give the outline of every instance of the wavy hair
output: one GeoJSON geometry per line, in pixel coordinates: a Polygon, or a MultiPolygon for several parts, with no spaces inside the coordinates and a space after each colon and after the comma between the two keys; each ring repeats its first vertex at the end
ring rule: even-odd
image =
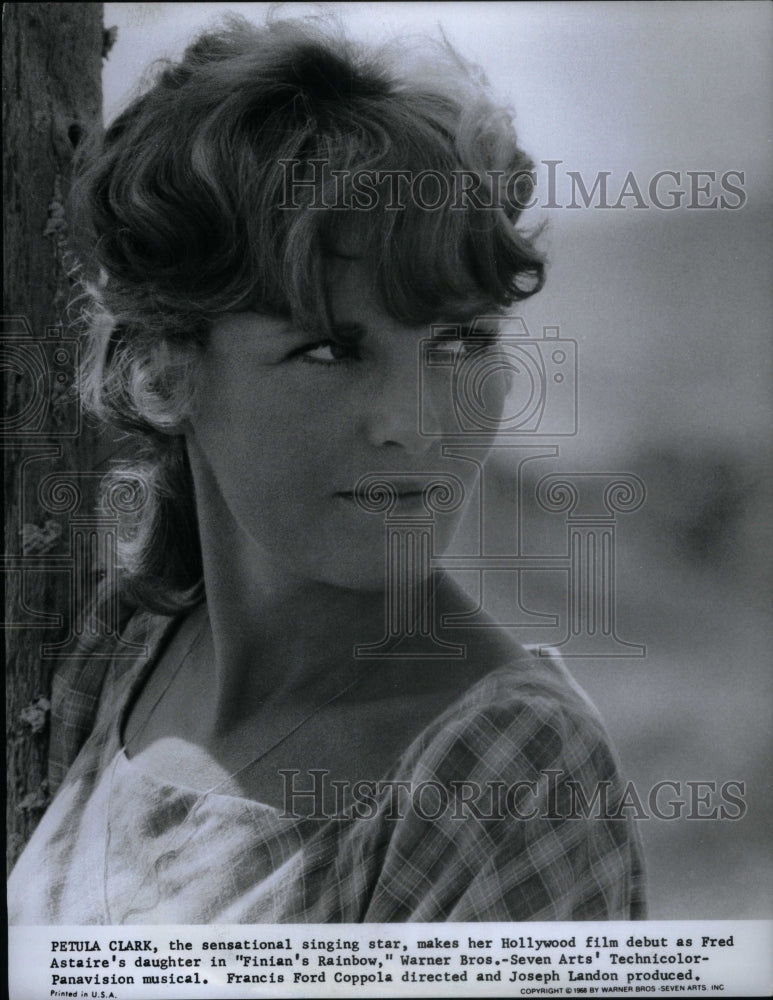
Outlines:
{"type": "Polygon", "coordinates": [[[502,310],[541,288],[545,266],[531,235],[517,228],[521,205],[530,197],[532,163],[518,145],[510,112],[493,101],[481,72],[444,43],[423,39],[419,48],[359,46],[326,22],[277,20],[259,27],[233,16],[192,43],[178,63],[162,65],[153,84],[107,128],[101,147],[90,155],[74,190],[77,247],[91,300],[80,386],[84,406],[103,420],[132,434],[139,445],[137,461],[117,473],[142,477],[149,499],[121,542],[120,560],[129,594],[143,607],[171,615],[201,598],[203,584],[193,485],[181,425],[194,402],[196,362],[214,316],[245,309],[288,317],[300,327],[328,331],[330,322],[326,268],[331,255],[342,255],[356,233],[358,252],[371,262],[385,307],[395,318],[416,324],[483,310],[502,310]],[[382,180],[367,212],[341,206],[356,171],[373,171],[380,179],[393,171],[469,172],[479,179],[479,203],[469,198],[462,208],[448,201],[431,212],[409,197],[399,211],[389,207],[382,180]],[[321,188],[301,184],[288,205],[288,169],[296,183],[318,176],[320,161],[328,169],[321,188]],[[497,186],[517,175],[517,201],[499,198],[497,186]]]}

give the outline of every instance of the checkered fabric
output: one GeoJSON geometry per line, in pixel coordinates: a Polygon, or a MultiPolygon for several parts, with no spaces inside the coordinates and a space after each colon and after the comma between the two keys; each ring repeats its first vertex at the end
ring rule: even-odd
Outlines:
{"type": "Polygon", "coordinates": [[[626,790],[599,716],[559,662],[529,655],[480,679],[412,742],[376,789],[368,808],[337,818],[287,817],[271,806],[215,792],[206,796],[141,772],[120,748],[119,722],[122,711],[151,668],[154,656],[175,623],[142,613],[135,615],[124,633],[125,640],[148,647],[136,660],[83,658],[58,679],[53,706],[51,777],[55,785],[76,756],[55,798],[10,878],[8,915],[12,923],[51,924],[265,923],[633,919],[644,917],[644,884],[638,836],[629,817],[615,814],[626,790]],[[601,789],[606,797],[605,810],[583,809],[601,789]],[[491,793],[469,805],[472,787],[491,793]],[[393,782],[406,782],[397,798],[393,782]]]}

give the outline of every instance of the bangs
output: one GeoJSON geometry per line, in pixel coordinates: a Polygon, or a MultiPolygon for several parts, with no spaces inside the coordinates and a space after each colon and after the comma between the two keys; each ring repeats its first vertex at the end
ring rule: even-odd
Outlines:
{"type": "MultiPolygon", "coordinates": [[[[492,158],[488,164],[464,159],[454,136],[460,125],[454,110],[423,96],[413,104],[432,104],[433,122],[420,113],[427,108],[382,106],[374,116],[379,126],[357,119],[356,108],[328,134],[314,137],[295,157],[282,163],[282,189],[274,194],[285,216],[284,250],[277,286],[284,293],[275,306],[301,326],[325,329],[329,326],[327,263],[331,258],[365,260],[371,267],[384,308],[395,318],[414,326],[453,316],[502,311],[541,288],[545,264],[533,245],[534,233],[523,233],[515,229],[521,206],[531,194],[530,164],[513,141],[500,162],[492,158]],[[502,195],[503,177],[519,176],[516,204],[509,204],[502,195]]],[[[473,149],[486,151],[486,130],[502,127],[478,116],[473,149]]],[[[258,307],[267,305],[257,294],[253,300],[258,307]]]]}
{"type": "Polygon", "coordinates": [[[461,311],[502,309],[541,288],[544,265],[529,236],[516,228],[522,205],[531,194],[531,162],[518,145],[509,113],[493,104],[474,72],[443,44],[430,53],[431,70],[401,67],[404,52],[362,50],[345,41],[309,34],[309,28],[277,24],[264,33],[239,22],[236,28],[204,36],[107,130],[103,153],[85,176],[86,218],[99,237],[96,264],[108,277],[102,297],[114,316],[168,336],[199,330],[218,314],[245,309],[289,317],[302,327],[328,327],[327,263],[332,256],[368,257],[386,309],[401,321],[418,324],[461,311]],[[502,198],[502,186],[517,177],[516,200],[502,198]],[[475,194],[460,199],[460,174],[472,183],[475,194]],[[366,173],[372,174],[365,198],[360,185],[366,173]]]}

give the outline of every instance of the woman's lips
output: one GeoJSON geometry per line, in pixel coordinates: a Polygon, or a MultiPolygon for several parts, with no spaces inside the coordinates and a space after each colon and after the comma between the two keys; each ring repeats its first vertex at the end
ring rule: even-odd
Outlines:
{"type": "MultiPolygon", "coordinates": [[[[393,504],[387,503],[381,513],[400,508],[407,508],[420,507],[424,510],[427,487],[407,487],[402,484],[400,488],[394,487],[388,489],[389,498],[394,497],[393,504]]],[[[377,513],[364,497],[351,490],[336,492],[336,497],[354,505],[364,512],[371,513],[377,513]]]]}
{"type": "MultiPolygon", "coordinates": [[[[423,498],[426,492],[426,488],[420,488],[408,489],[403,488],[399,489],[391,489],[390,493],[398,499],[417,498],[423,498]]],[[[341,491],[336,492],[335,496],[341,497],[349,500],[356,501],[355,491],[351,490],[341,491]]]]}

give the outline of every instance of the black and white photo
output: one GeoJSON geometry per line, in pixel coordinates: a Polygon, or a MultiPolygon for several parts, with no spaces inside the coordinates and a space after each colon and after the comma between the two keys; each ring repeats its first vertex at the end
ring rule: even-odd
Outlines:
{"type": "Polygon", "coordinates": [[[400,995],[504,995],[594,989],[761,992],[766,966],[756,943],[770,922],[770,702],[771,144],[771,14],[762,3],[673,4],[17,4],[5,10],[5,302],[4,306],[9,915],[15,996],[110,986],[119,997],[247,995],[386,995],[398,967],[400,995]],[[19,967],[40,943],[43,980],[19,967]],[[216,935],[223,955],[207,957],[207,934],[216,935]]]}

